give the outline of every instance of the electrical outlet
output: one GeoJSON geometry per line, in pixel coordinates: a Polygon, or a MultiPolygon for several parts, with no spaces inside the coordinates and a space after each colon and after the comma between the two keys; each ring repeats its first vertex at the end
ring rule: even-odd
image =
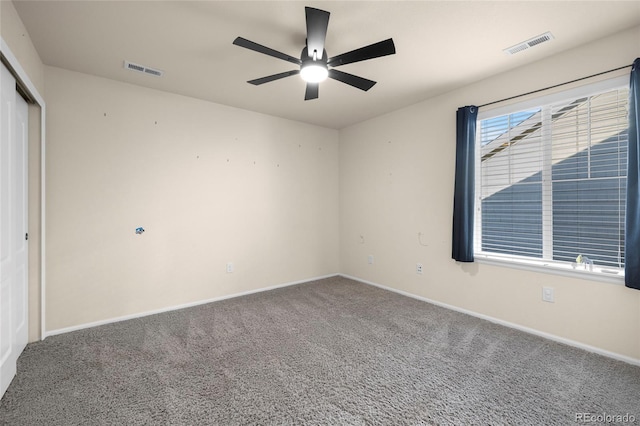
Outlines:
{"type": "Polygon", "coordinates": [[[542,300],[547,302],[554,303],[554,288],[550,287],[543,287],[542,290],[542,300]]]}
{"type": "Polygon", "coordinates": [[[423,265],[421,263],[417,263],[416,266],[416,273],[418,274],[422,274],[423,272],[423,265]]]}
{"type": "Polygon", "coordinates": [[[226,266],[226,272],[229,273],[233,273],[234,271],[234,264],[232,262],[228,262],[226,266]]]}
{"type": "Polygon", "coordinates": [[[374,256],[372,255],[368,255],[368,264],[373,264],[374,262],[374,256]]]}

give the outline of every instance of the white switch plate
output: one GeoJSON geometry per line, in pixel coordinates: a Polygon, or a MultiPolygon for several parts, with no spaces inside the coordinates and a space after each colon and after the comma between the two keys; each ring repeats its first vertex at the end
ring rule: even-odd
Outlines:
{"type": "Polygon", "coordinates": [[[543,287],[542,290],[542,300],[547,302],[554,303],[554,288],[550,287],[543,287]]]}
{"type": "Polygon", "coordinates": [[[228,262],[226,266],[226,272],[229,273],[233,273],[234,271],[234,266],[232,262],[228,262]]]}
{"type": "Polygon", "coordinates": [[[423,265],[421,263],[417,263],[416,266],[416,273],[418,274],[422,274],[423,272],[423,265]]]}
{"type": "Polygon", "coordinates": [[[373,264],[374,262],[374,256],[372,255],[368,255],[368,262],[369,264],[373,264]]]}

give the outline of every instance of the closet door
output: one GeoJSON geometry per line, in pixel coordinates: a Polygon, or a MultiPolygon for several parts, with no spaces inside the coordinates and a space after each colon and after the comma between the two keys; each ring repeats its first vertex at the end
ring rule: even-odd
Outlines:
{"type": "Polygon", "coordinates": [[[27,122],[28,108],[26,102],[16,93],[16,81],[8,70],[2,65],[0,77],[0,397],[5,392],[16,373],[16,365],[18,357],[26,345],[28,336],[27,317],[27,252],[26,228],[27,224],[27,122]]]}
{"type": "Polygon", "coordinates": [[[17,351],[16,360],[26,346],[28,339],[28,241],[28,199],[27,195],[28,159],[28,103],[16,92],[16,118],[15,133],[13,149],[13,205],[14,213],[13,228],[15,264],[15,281],[13,299],[14,325],[13,330],[16,336],[16,347],[17,351]]]}

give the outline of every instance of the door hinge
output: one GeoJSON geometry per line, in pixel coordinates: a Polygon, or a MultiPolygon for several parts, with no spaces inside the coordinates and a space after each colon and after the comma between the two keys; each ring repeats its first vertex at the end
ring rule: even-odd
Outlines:
{"type": "Polygon", "coordinates": [[[25,233],[25,240],[28,240],[28,233],[25,233]]]}

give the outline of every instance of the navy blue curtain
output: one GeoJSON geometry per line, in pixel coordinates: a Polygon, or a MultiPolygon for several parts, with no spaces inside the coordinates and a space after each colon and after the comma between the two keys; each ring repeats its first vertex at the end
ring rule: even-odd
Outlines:
{"type": "Polygon", "coordinates": [[[474,262],[474,257],[473,247],[474,221],[475,159],[476,122],[478,111],[477,106],[466,106],[458,109],[456,123],[457,134],[456,139],[456,162],[454,196],[452,258],[461,262],[474,262]]]}
{"type": "Polygon", "coordinates": [[[639,183],[640,165],[640,130],[639,126],[640,118],[640,58],[636,58],[632,67],[630,82],[629,109],[629,123],[627,183],[626,206],[625,251],[625,286],[640,290],[640,187],[639,183]]]}

